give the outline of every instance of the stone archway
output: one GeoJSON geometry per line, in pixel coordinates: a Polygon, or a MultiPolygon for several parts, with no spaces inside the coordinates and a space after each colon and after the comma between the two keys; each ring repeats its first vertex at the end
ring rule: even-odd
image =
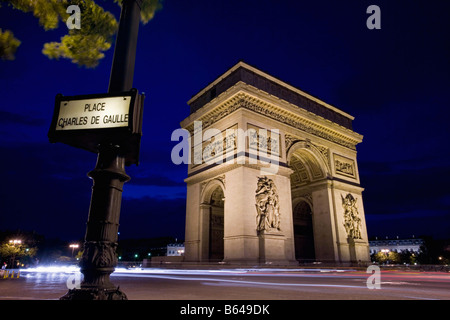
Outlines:
{"type": "Polygon", "coordinates": [[[292,202],[294,249],[296,260],[304,262],[310,262],[318,258],[323,260],[325,256],[321,253],[325,245],[321,239],[326,238],[331,234],[323,234],[323,226],[315,227],[315,224],[320,224],[321,217],[315,217],[314,210],[312,192],[325,188],[327,183],[323,184],[329,175],[329,167],[323,158],[318,148],[308,141],[301,140],[299,141],[294,141],[287,153],[288,164],[292,171],[290,178],[292,202]]]}
{"type": "Polygon", "coordinates": [[[367,232],[365,223],[363,202],[356,155],[356,145],[362,142],[363,137],[352,129],[353,116],[249,65],[239,62],[192,98],[188,103],[191,109],[190,115],[181,123],[182,128],[189,133],[189,143],[183,143],[190,153],[187,177],[185,181],[187,185],[185,252],[185,261],[200,262],[223,260],[228,263],[268,263],[285,264],[296,263],[295,257],[307,259],[314,257],[317,261],[348,263],[360,261],[369,261],[367,232]],[[260,201],[259,182],[262,178],[271,182],[278,197],[267,197],[267,202],[260,201]],[[278,217],[265,223],[265,218],[278,217]]]}
{"type": "Polygon", "coordinates": [[[223,189],[219,186],[217,186],[212,193],[209,203],[210,214],[209,219],[209,242],[208,257],[209,261],[222,261],[224,257],[224,194],[223,189]]]}
{"type": "Polygon", "coordinates": [[[289,168],[293,171],[290,177],[290,182],[292,202],[294,249],[296,260],[309,260],[349,262],[366,261],[368,256],[367,233],[361,222],[364,218],[360,212],[362,208],[356,206],[357,200],[351,193],[359,194],[358,198],[361,203],[361,188],[341,179],[336,173],[341,157],[335,156],[334,170],[333,172],[329,161],[330,155],[326,148],[319,146],[307,140],[294,139],[290,136],[291,141],[288,145],[286,157],[289,168]],[[354,231],[350,227],[354,226],[358,221],[358,228],[354,231]],[[306,213],[311,210],[310,220],[306,213]],[[315,254],[310,251],[313,245],[315,254]],[[363,230],[364,236],[358,231],[363,230]],[[302,200],[304,204],[299,205],[302,200]]]}
{"type": "Polygon", "coordinates": [[[197,231],[199,238],[197,245],[198,247],[198,257],[199,261],[210,262],[218,262],[224,260],[224,242],[225,220],[225,187],[223,182],[220,178],[216,178],[203,183],[201,187],[200,201],[199,206],[198,227],[197,231]]]}

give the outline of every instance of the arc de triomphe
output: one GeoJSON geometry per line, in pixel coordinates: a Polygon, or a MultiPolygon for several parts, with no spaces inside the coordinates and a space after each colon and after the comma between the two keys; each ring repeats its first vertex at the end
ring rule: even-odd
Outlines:
{"type": "Polygon", "coordinates": [[[189,131],[191,139],[191,154],[187,180],[187,201],[185,247],[185,261],[199,262],[220,261],[232,263],[258,263],[291,264],[297,261],[314,261],[347,263],[369,261],[369,248],[356,155],[356,145],[362,141],[362,136],[352,130],[352,116],[243,62],[239,62],[192,98],[188,103],[190,107],[190,115],[181,122],[181,127],[189,131]]]}

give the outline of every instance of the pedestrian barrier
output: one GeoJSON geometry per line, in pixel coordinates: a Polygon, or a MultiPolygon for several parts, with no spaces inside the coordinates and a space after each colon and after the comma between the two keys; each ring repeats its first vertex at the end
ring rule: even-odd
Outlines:
{"type": "Polygon", "coordinates": [[[9,278],[14,279],[18,279],[20,276],[20,270],[14,271],[16,270],[1,270],[0,273],[0,279],[5,279],[9,278]]]}

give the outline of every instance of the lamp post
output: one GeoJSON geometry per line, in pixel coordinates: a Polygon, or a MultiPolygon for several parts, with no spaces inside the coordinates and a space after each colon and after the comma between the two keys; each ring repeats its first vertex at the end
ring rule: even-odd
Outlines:
{"type": "MultiPolygon", "coordinates": [[[[113,141],[98,146],[98,156],[96,166],[88,175],[93,181],[91,200],[85,238],[83,254],[80,263],[80,270],[84,277],[80,289],[73,289],[60,299],[67,300],[127,300],[126,295],[110,281],[110,275],[118,264],[116,251],[118,239],[118,231],[123,184],[131,179],[125,172],[125,157],[122,150],[127,146],[122,146],[113,141]]],[[[142,0],[123,0],[119,25],[110,77],[108,93],[114,93],[124,92],[132,89],[139,23],[142,0]]]]}
{"type": "Polygon", "coordinates": [[[69,246],[72,250],[72,259],[74,254],[74,249],[79,248],[79,245],[77,244],[70,244],[69,246]]]}
{"type": "Polygon", "coordinates": [[[15,240],[9,240],[9,244],[12,245],[13,245],[14,249],[13,254],[11,260],[12,260],[11,265],[14,270],[14,264],[16,255],[15,248],[16,244],[20,245],[21,244],[21,240],[13,239],[15,240]]]}

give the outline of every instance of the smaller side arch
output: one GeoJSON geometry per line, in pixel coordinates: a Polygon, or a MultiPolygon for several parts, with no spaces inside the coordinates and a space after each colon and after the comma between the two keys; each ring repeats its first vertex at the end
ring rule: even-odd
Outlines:
{"type": "Polygon", "coordinates": [[[297,204],[298,204],[303,201],[307,203],[310,207],[312,209],[313,209],[313,205],[312,200],[310,195],[302,195],[300,196],[293,196],[292,203],[292,207],[295,208],[297,204]]]}
{"type": "Polygon", "coordinates": [[[202,253],[201,255],[203,261],[222,261],[224,258],[224,241],[225,219],[225,187],[222,179],[214,178],[205,183],[200,196],[200,229],[202,253]]]}
{"type": "Polygon", "coordinates": [[[305,197],[297,197],[293,202],[293,232],[294,236],[295,258],[302,261],[311,261],[315,259],[315,250],[314,231],[313,227],[314,223],[313,210],[312,203],[305,197]]]}
{"type": "Polygon", "coordinates": [[[205,183],[202,187],[201,193],[200,196],[200,204],[208,204],[211,198],[212,194],[216,189],[218,186],[223,189],[222,190],[225,196],[226,189],[223,180],[224,179],[214,178],[213,178],[205,183]]]}

